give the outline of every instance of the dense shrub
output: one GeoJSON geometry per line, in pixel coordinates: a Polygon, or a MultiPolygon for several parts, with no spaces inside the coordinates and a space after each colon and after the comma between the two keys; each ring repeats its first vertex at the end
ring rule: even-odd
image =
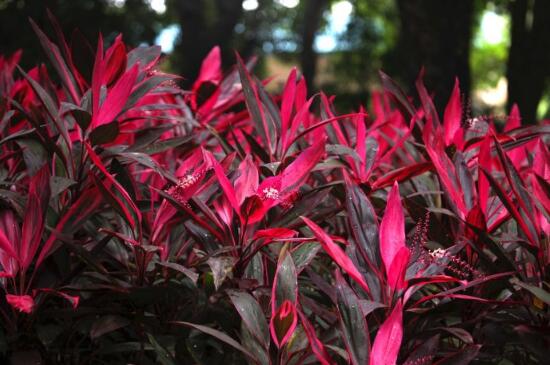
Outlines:
{"type": "Polygon", "coordinates": [[[191,91],[178,89],[175,76],[158,71],[159,47],[139,47],[128,52],[120,36],[105,52],[101,37],[95,54],[75,54],[54,24],[56,42],[34,27],[50,63],[25,72],[17,67],[20,53],[0,58],[0,218],[1,312],[0,346],[4,362],[62,364],[313,364],[522,364],[544,363],[548,352],[550,157],[544,139],[549,125],[522,127],[518,109],[502,121],[466,113],[457,83],[441,120],[420,77],[417,83],[419,103],[410,100],[388,76],[380,74],[384,90],[373,95],[372,111],[338,115],[332,105],[333,98],[323,94],[309,97],[304,80],[293,70],[280,96],[271,96],[250,72],[253,62],[243,63],[222,75],[218,48],[209,54],[191,91]]]}

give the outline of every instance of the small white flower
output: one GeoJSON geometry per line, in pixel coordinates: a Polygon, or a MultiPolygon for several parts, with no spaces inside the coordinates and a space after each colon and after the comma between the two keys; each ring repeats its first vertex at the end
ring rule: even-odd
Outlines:
{"type": "Polygon", "coordinates": [[[276,189],[272,187],[267,188],[263,189],[262,194],[263,192],[263,198],[265,199],[269,199],[278,200],[279,198],[279,191],[276,189]]]}

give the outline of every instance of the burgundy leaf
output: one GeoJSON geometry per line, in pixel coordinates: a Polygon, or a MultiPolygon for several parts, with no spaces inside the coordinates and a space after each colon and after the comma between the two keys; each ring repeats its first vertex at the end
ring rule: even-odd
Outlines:
{"type": "Polygon", "coordinates": [[[30,265],[38,249],[41,242],[41,238],[45,227],[45,214],[48,206],[50,195],[50,187],[49,183],[50,179],[49,166],[44,166],[36,175],[31,178],[27,206],[22,228],[20,253],[19,257],[21,266],[21,270],[25,271],[30,265]]]}
{"type": "Polygon", "coordinates": [[[330,356],[322,342],[319,339],[316,334],[315,329],[302,311],[298,311],[299,316],[303,327],[310,344],[311,349],[313,353],[322,365],[331,365],[335,364],[335,363],[330,356]]]}
{"type": "Polygon", "coordinates": [[[109,184],[104,187],[109,190],[111,184],[122,198],[124,203],[119,207],[123,210],[125,218],[127,219],[131,227],[134,231],[138,232],[138,237],[141,233],[141,226],[142,216],[140,211],[133,200],[128,193],[112,175],[107,170],[105,166],[99,157],[88,143],[85,144],[88,153],[94,165],[102,172],[109,184]]]}

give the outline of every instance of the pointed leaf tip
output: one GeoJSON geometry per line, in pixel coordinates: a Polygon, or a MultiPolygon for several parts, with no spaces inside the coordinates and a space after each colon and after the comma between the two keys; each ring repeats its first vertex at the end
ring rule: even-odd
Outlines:
{"type": "Polygon", "coordinates": [[[397,182],[395,182],[388,196],[386,210],[380,226],[380,249],[383,261],[387,272],[388,272],[392,262],[400,249],[405,246],[404,214],[399,193],[399,187],[397,182]]]}
{"type": "Polygon", "coordinates": [[[305,217],[301,216],[302,219],[310,229],[323,248],[332,259],[351,277],[366,291],[370,294],[370,290],[366,282],[363,277],[355,266],[353,262],[346,254],[332,239],[325,231],[315,223],[305,217]]]}

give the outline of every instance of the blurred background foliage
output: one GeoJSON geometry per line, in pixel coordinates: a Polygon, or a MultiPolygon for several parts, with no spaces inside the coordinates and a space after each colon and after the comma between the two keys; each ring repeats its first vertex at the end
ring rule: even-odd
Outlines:
{"type": "Polygon", "coordinates": [[[23,65],[28,68],[43,58],[37,39],[27,21],[29,17],[47,30],[46,7],[53,11],[74,44],[93,52],[98,32],[102,32],[108,44],[121,32],[126,43],[135,46],[142,44],[160,44],[166,55],[164,66],[167,70],[184,76],[183,86],[188,86],[198,73],[201,61],[214,45],[220,45],[226,69],[234,64],[234,50],[238,51],[243,57],[258,56],[259,63],[255,72],[264,77],[274,76],[269,87],[279,88],[292,66],[297,65],[313,89],[337,95],[336,105],[343,110],[356,108],[361,104],[368,104],[370,92],[378,86],[377,70],[382,69],[400,82],[406,91],[412,91],[420,70],[424,66],[426,83],[441,111],[451,91],[456,75],[474,114],[502,115],[518,102],[525,124],[550,116],[550,1],[546,0],[0,0],[0,53],[9,54],[20,48],[24,50],[23,65]]]}

